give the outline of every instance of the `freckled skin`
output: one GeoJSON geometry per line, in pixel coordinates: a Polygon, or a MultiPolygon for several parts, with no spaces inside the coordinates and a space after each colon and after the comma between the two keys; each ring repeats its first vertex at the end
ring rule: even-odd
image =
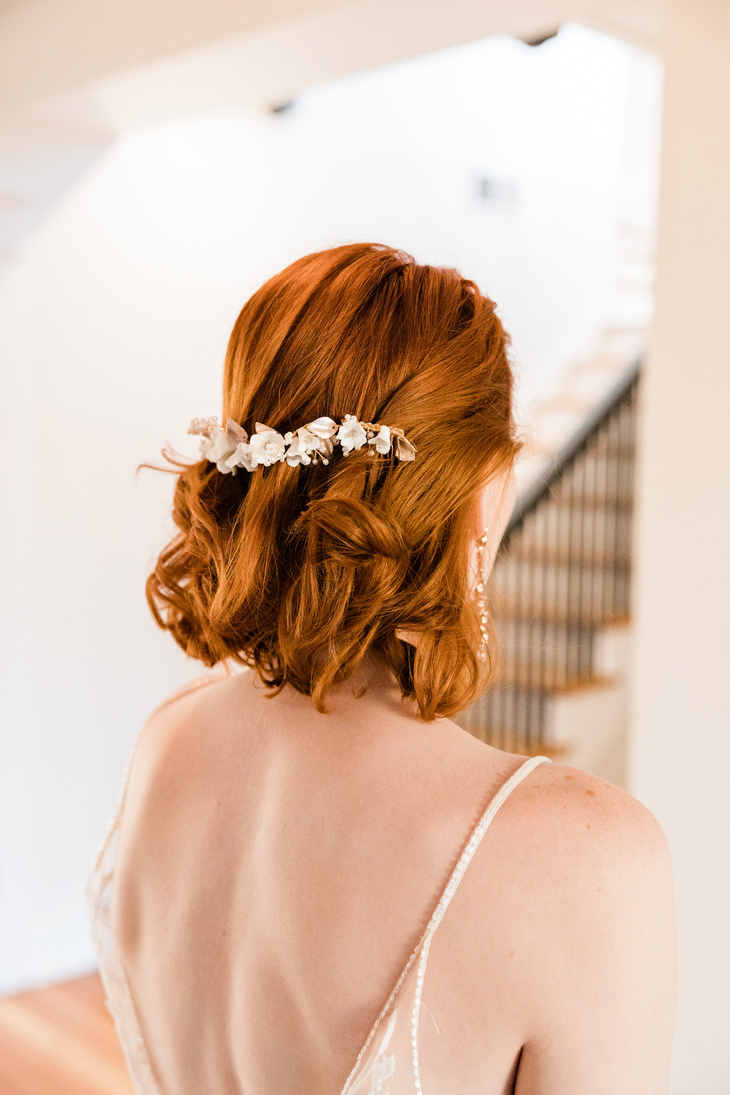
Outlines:
{"type": "MultiPolygon", "coordinates": [[[[525,788],[522,804],[550,789],[560,803],[559,826],[549,834],[553,859],[566,871],[564,888],[556,875],[549,891],[571,901],[570,931],[559,930],[558,906],[546,902],[539,923],[544,937],[554,933],[541,948],[541,977],[549,965],[561,996],[560,1005],[537,1017],[536,1027],[523,1048],[514,1095],[629,1095],[667,1095],[676,990],[676,947],[670,859],[665,837],[651,813],[624,791],[588,773],[557,765],[544,767],[540,780],[525,788]]],[[[551,814],[546,798],[542,824],[548,825],[551,814]]]]}

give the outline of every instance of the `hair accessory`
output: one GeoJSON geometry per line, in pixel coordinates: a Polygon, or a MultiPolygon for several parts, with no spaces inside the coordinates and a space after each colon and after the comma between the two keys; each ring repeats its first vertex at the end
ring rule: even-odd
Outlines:
{"type": "Polygon", "coordinates": [[[485,528],[484,533],[476,540],[477,560],[476,607],[483,644],[479,650],[479,660],[486,661],[489,638],[487,627],[488,613],[485,588],[486,578],[484,563],[484,549],[487,543],[489,530],[485,528]]]}
{"type": "Polygon", "coordinates": [[[219,472],[235,474],[240,466],[251,473],[258,465],[269,466],[283,461],[292,466],[321,462],[327,465],[336,445],[340,445],[344,455],[367,446],[371,455],[387,455],[393,448],[397,459],[404,461],[414,461],[416,449],[400,429],[376,423],[359,422],[355,415],[346,415],[340,424],[328,417],[321,417],[296,430],[283,434],[257,421],[254,432],[250,437],[242,427],[229,418],[224,428],[218,425],[216,417],[192,419],[187,433],[201,436],[200,447],[201,457],[215,463],[219,472]]]}

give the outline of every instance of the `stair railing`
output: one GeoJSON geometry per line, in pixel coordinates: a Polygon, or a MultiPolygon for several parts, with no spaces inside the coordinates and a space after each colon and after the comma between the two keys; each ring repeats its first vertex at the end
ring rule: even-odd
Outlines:
{"type": "Polygon", "coordinates": [[[556,694],[595,683],[594,638],[599,628],[629,620],[630,606],[633,502],[637,398],[641,364],[632,366],[557,455],[549,470],[520,495],[502,542],[490,582],[491,609],[498,635],[499,669],[494,687],[460,715],[456,721],[480,738],[500,748],[527,753],[550,751],[549,702],[556,694]]]}

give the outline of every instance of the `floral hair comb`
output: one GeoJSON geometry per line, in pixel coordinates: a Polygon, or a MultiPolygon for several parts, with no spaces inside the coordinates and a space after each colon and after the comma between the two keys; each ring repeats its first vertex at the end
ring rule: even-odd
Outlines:
{"type": "Polygon", "coordinates": [[[355,415],[346,415],[340,424],[328,417],[321,417],[294,431],[290,431],[283,435],[258,421],[251,436],[239,425],[229,418],[224,429],[219,425],[216,417],[192,419],[187,433],[201,436],[200,447],[201,457],[215,463],[219,472],[235,474],[239,466],[250,472],[258,465],[267,466],[284,461],[291,466],[321,462],[327,465],[336,445],[341,447],[344,455],[367,446],[371,455],[387,455],[393,448],[397,459],[404,461],[415,461],[416,449],[400,429],[376,423],[360,423],[355,415]]]}

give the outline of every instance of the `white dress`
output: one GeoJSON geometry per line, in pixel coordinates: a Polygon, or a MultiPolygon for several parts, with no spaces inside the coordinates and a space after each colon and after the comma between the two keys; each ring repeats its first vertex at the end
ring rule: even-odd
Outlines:
{"type": "MultiPolygon", "coordinates": [[[[341,1095],[422,1095],[438,1095],[422,1077],[419,1062],[419,1029],[422,993],[432,939],[470,862],[496,813],[519,783],[548,758],[539,756],[526,760],[495,794],[467,841],[426,928],[378,1015],[342,1089],[341,1095]]],[[[97,855],[88,878],[87,891],[93,939],[108,1007],[114,1021],[137,1095],[166,1095],[157,1079],[154,1066],[154,1046],[148,1046],[143,1035],[144,1021],[133,1000],[119,949],[115,942],[111,912],[116,852],[123,815],[126,786],[134,752],[133,748],[124,776],[119,806],[97,855]]]]}

